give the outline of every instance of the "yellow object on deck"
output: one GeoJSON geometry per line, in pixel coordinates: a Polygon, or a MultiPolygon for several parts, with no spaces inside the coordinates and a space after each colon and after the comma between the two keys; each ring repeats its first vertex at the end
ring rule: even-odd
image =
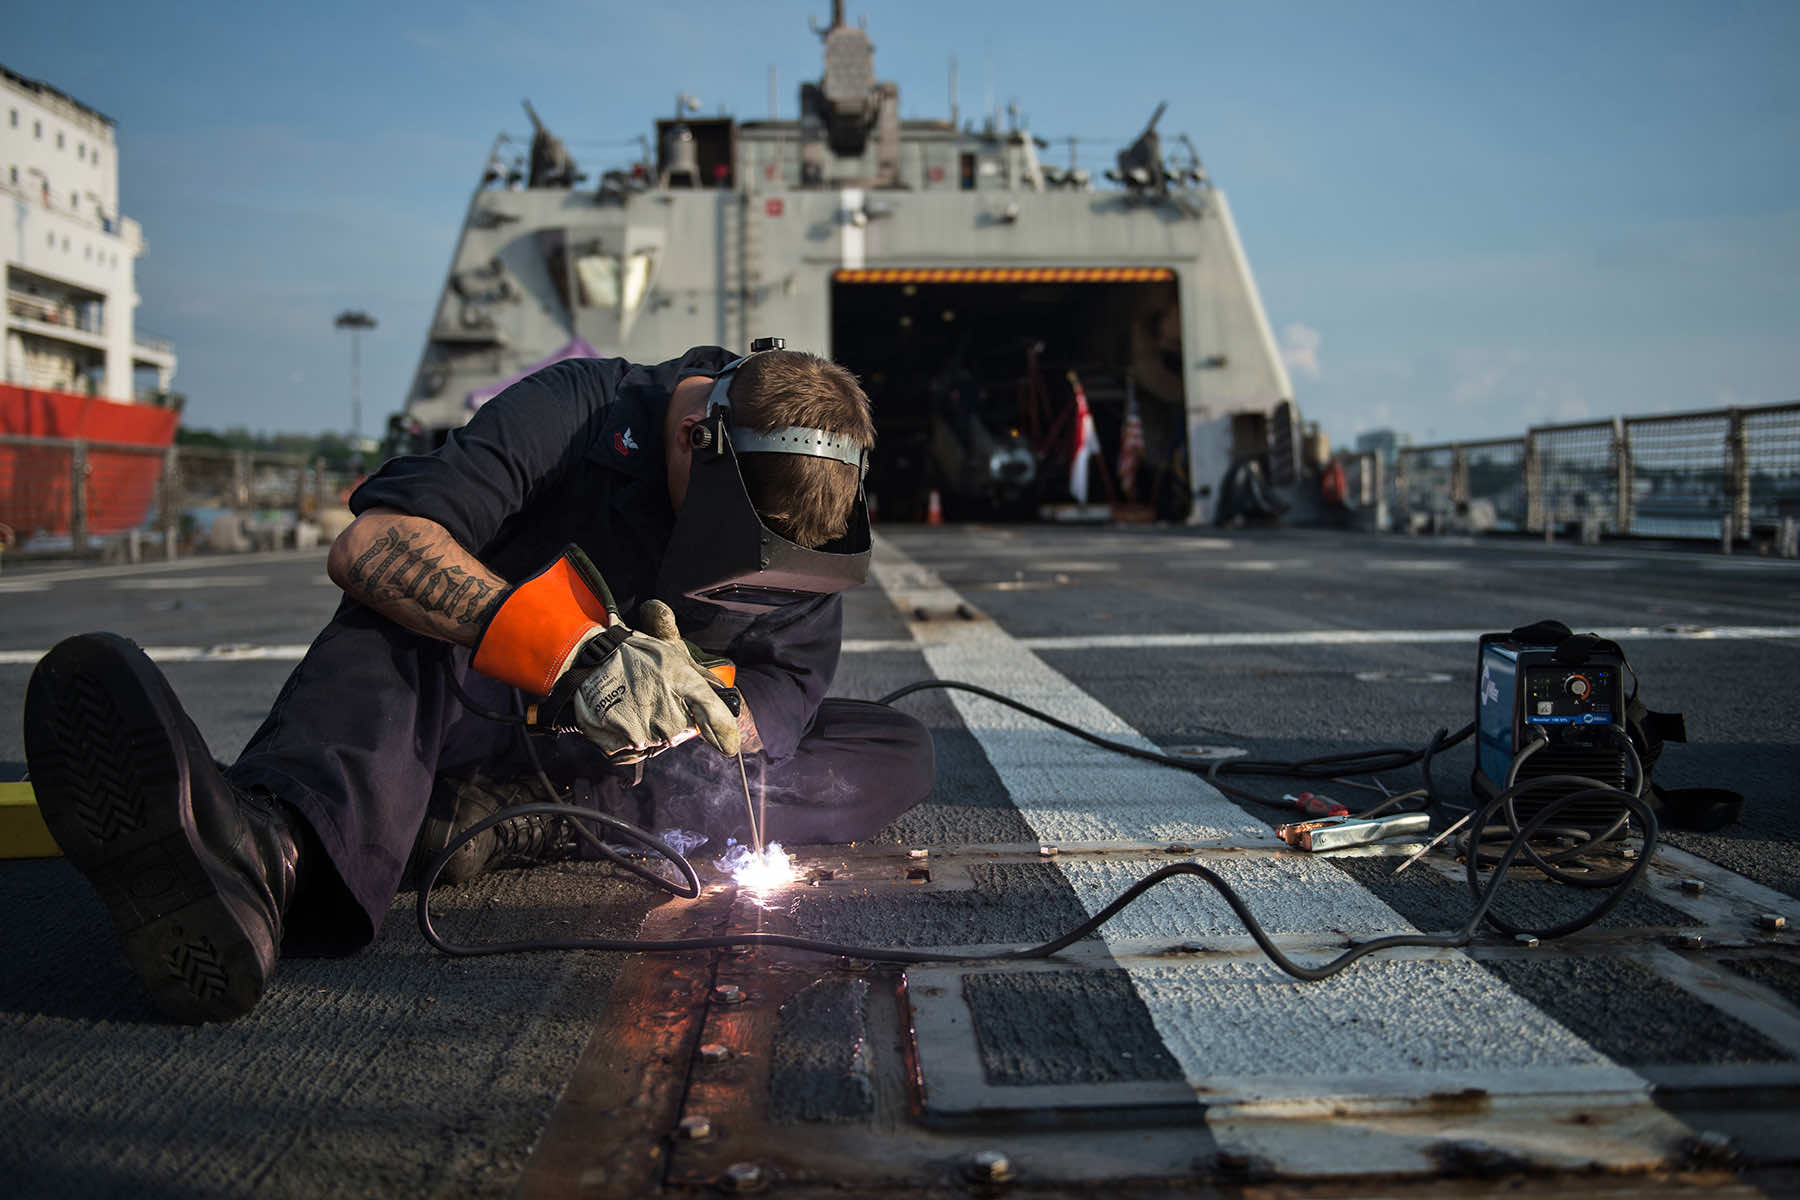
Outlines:
{"type": "Polygon", "coordinates": [[[0,782],[0,858],[29,858],[61,856],[62,852],[46,827],[36,802],[30,782],[0,782]]]}

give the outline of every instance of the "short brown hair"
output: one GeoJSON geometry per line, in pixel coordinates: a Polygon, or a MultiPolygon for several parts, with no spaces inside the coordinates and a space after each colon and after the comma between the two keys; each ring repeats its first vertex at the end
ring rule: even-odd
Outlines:
{"type": "MultiPolygon", "coordinates": [[[[740,367],[730,386],[734,420],[760,431],[785,426],[809,427],[850,436],[866,450],[874,445],[874,429],[870,402],[851,372],[824,358],[806,352],[781,350],[754,355],[740,367]]],[[[844,535],[862,480],[856,467],[838,461],[809,455],[757,453],[742,456],[739,464],[753,503],[769,528],[804,547],[815,548],[844,535]]]]}

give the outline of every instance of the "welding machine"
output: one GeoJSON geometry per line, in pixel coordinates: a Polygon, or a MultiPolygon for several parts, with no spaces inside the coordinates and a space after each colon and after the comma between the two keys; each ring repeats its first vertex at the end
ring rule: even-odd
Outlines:
{"type": "MultiPolygon", "coordinates": [[[[1515,783],[1550,776],[1579,776],[1622,791],[1638,791],[1642,769],[1627,731],[1626,661],[1618,644],[1592,635],[1575,635],[1558,622],[1545,622],[1507,632],[1482,635],[1478,649],[1476,708],[1477,751],[1472,786],[1483,803],[1515,783]]],[[[1551,821],[1555,825],[1599,833],[1614,826],[1623,811],[1618,801],[1595,795],[1566,804],[1551,821]]],[[[1516,798],[1513,811],[1522,824],[1554,800],[1588,789],[1589,785],[1561,782],[1527,790],[1516,798]]]]}

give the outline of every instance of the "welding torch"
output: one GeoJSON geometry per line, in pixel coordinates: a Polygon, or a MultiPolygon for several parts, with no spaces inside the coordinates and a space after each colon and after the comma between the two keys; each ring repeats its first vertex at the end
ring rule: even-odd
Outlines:
{"type": "MultiPolygon", "coordinates": [[[[723,702],[733,715],[741,719],[743,705],[741,692],[735,687],[736,673],[735,665],[729,658],[706,651],[684,638],[684,643],[697,664],[717,679],[720,685],[717,689],[723,702]]],[[[764,846],[762,814],[752,802],[741,746],[736,756],[743,790],[752,849],[760,859],[764,846]]],[[[698,735],[698,727],[692,727],[670,745],[677,744],[698,735]]]]}

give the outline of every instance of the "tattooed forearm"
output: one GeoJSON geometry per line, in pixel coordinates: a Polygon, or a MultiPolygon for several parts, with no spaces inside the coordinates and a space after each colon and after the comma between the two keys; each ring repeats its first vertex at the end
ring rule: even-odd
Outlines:
{"type": "Polygon", "coordinates": [[[329,570],[348,594],[409,628],[461,644],[472,644],[501,600],[506,584],[466,552],[442,527],[421,518],[383,511],[359,518],[334,547],[329,570]]]}
{"type": "Polygon", "coordinates": [[[422,534],[391,527],[377,538],[352,564],[348,577],[372,600],[411,599],[423,612],[440,614],[456,623],[479,629],[502,589],[481,580],[453,563],[447,563],[448,552],[430,553],[433,548],[422,534]]]}

